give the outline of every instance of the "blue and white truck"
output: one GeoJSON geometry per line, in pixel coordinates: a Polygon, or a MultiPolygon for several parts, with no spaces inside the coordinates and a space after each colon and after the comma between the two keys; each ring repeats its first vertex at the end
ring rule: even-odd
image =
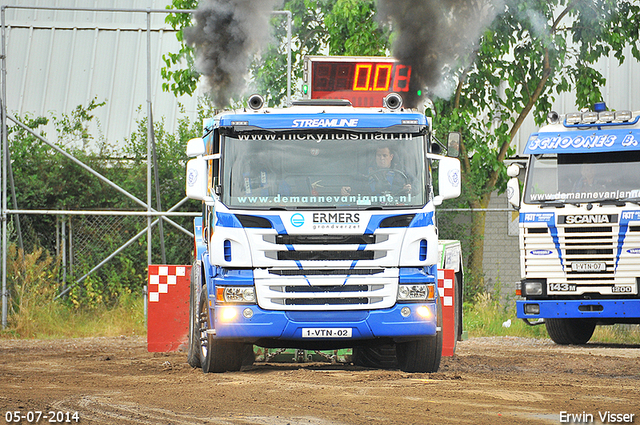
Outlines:
{"type": "Polygon", "coordinates": [[[551,339],[560,344],[583,344],[589,341],[597,325],[609,325],[619,323],[640,324],[640,297],[638,292],[640,271],[640,113],[626,110],[609,112],[604,104],[597,104],[593,111],[569,113],[561,116],[554,112],[549,113],[549,123],[530,136],[523,154],[529,155],[521,200],[518,179],[521,167],[516,163],[509,165],[508,199],[519,211],[520,266],[522,279],[515,292],[522,297],[517,303],[517,316],[530,324],[545,324],[551,339]]]}
{"type": "MultiPolygon", "coordinates": [[[[456,306],[461,319],[462,269],[460,244],[454,241],[439,245],[435,207],[444,200],[460,195],[460,160],[439,154],[440,146],[432,136],[431,123],[423,112],[402,108],[402,98],[392,92],[385,97],[385,106],[356,108],[346,99],[305,99],[283,109],[266,108],[260,95],[251,97],[246,108],[224,112],[204,122],[205,137],[189,141],[187,148],[186,189],[189,198],[203,201],[202,217],[195,219],[195,259],[192,272],[188,363],[207,372],[234,371],[252,360],[253,346],[318,350],[353,348],[354,363],[370,367],[395,363],[404,371],[429,372],[438,370],[442,347],[441,300],[437,286],[437,269],[443,257],[456,271],[456,306]],[[431,168],[438,164],[438,191],[434,194],[431,168]]],[[[456,338],[462,325],[457,319],[456,338]]]]}

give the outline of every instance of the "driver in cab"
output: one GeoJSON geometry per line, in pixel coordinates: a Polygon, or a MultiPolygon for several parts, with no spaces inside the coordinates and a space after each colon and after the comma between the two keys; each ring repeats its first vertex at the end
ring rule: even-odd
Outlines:
{"type": "MultiPolygon", "coordinates": [[[[388,146],[382,146],[377,148],[375,157],[376,167],[369,168],[368,185],[372,194],[379,194],[390,193],[396,195],[405,195],[411,192],[411,185],[408,178],[405,173],[393,167],[394,154],[388,146]]],[[[349,186],[343,186],[341,190],[341,195],[350,195],[352,188],[349,186]]]]}

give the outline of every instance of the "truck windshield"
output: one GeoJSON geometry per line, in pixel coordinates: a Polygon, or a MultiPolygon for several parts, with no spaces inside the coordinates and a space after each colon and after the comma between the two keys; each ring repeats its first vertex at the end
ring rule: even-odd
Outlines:
{"type": "Polygon", "coordinates": [[[424,135],[411,134],[344,133],[255,133],[222,137],[222,171],[223,203],[231,208],[283,208],[287,209],[316,208],[361,209],[376,207],[416,207],[425,205],[428,195],[424,135]]]}
{"type": "Polygon", "coordinates": [[[550,201],[587,202],[607,200],[620,200],[628,198],[637,198],[640,194],[640,151],[614,152],[579,154],[568,154],[532,156],[529,167],[528,175],[525,189],[524,202],[529,203],[537,203],[550,201]]]}

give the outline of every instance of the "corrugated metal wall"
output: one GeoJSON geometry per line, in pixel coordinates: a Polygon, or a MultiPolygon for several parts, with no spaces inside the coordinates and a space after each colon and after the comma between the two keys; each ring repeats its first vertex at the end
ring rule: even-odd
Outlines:
{"type": "MultiPolygon", "coordinates": [[[[87,105],[92,98],[108,103],[95,111],[95,121],[90,132],[97,137],[101,134],[112,144],[119,144],[135,130],[136,120],[146,117],[147,83],[147,13],[22,9],[6,9],[7,74],[7,109],[10,113],[21,116],[25,114],[45,116],[68,114],[78,105],[87,105]]],[[[178,118],[184,114],[196,118],[197,96],[176,98],[173,94],[163,92],[160,70],[163,65],[162,54],[179,51],[179,44],[171,27],[164,22],[165,13],[151,13],[151,95],[154,119],[165,118],[165,128],[171,132],[176,128],[178,118]]],[[[164,9],[171,0],[47,0],[26,2],[15,0],[4,4],[72,8],[134,9],[164,9]]],[[[54,140],[55,130],[49,125],[48,137],[54,140]]]]}
{"type": "MultiPolygon", "coordinates": [[[[640,111],[640,67],[640,63],[633,58],[630,48],[627,48],[625,54],[626,61],[620,66],[618,60],[613,57],[606,58],[599,61],[596,68],[607,80],[607,84],[601,91],[605,101],[610,109],[640,111]]],[[[578,111],[576,105],[576,96],[572,93],[562,93],[553,104],[553,110],[561,114],[578,111]]],[[[538,129],[530,115],[521,128],[514,141],[518,148],[518,153],[522,153],[530,133],[538,129]]]]}

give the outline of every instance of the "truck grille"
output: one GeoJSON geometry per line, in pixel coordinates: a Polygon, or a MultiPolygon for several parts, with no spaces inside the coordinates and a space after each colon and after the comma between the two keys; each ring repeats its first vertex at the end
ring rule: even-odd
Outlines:
{"type": "Polygon", "coordinates": [[[559,233],[560,246],[564,248],[564,253],[566,260],[565,268],[568,282],[592,281],[605,282],[613,282],[615,262],[615,247],[618,242],[612,226],[579,226],[577,227],[564,227],[559,233]],[[598,264],[603,270],[592,273],[580,271],[580,264],[598,264]]]}
{"type": "Polygon", "coordinates": [[[373,275],[381,273],[385,270],[379,268],[377,269],[303,269],[305,270],[297,269],[287,269],[281,270],[273,269],[269,269],[269,273],[272,274],[282,276],[340,276],[363,275],[373,275]]]}
{"type": "Polygon", "coordinates": [[[349,311],[391,308],[396,302],[399,277],[398,264],[406,227],[398,227],[397,221],[388,221],[374,234],[365,233],[359,234],[276,234],[273,229],[252,229],[246,233],[257,248],[253,258],[255,266],[254,275],[258,305],[267,310],[302,311],[349,311]]]}
{"type": "Polygon", "coordinates": [[[278,260],[312,261],[351,260],[373,260],[375,257],[375,251],[344,251],[278,251],[277,256],[278,260]]]}
{"type": "Polygon", "coordinates": [[[293,235],[279,234],[277,235],[264,235],[263,240],[272,245],[274,249],[264,251],[265,257],[272,260],[305,262],[310,261],[350,261],[373,260],[383,258],[387,255],[387,251],[383,249],[376,249],[377,245],[389,241],[389,236],[384,234],[380,235],[369,234],[355,235],[293,235]]]}
{"type": "Polygon", "coordinates": [[[295,271],[256,269],[254,274],[259,307],[269,310],[352,310],[382,308],[394,306],[398,287],[398,270],[394,268],[388,269],[368,269],[354,270],[332,269],[324,270],[322,275],[312,270],[301,270],[295,271]]]}
{"type": "Polygon", "coordinates": [[[637,272],[640,261],[640,256],[629,251],[640,246],[640,226],[631,226],[627,229],[622,229],[616,222],[609,225],[596,224],[592,225],[575,225],[560,223],[555,229],[545,226],[524,228],[525,235],[524,242],[524,276],[529,279],[544,278],[548,283],[575,284],[575,294],[590,292],[599,293],[612,293],[612,287],[618,285],[636,285],[637,272]],[[561,260],[557,259],[559,249],[561,260]]]}

